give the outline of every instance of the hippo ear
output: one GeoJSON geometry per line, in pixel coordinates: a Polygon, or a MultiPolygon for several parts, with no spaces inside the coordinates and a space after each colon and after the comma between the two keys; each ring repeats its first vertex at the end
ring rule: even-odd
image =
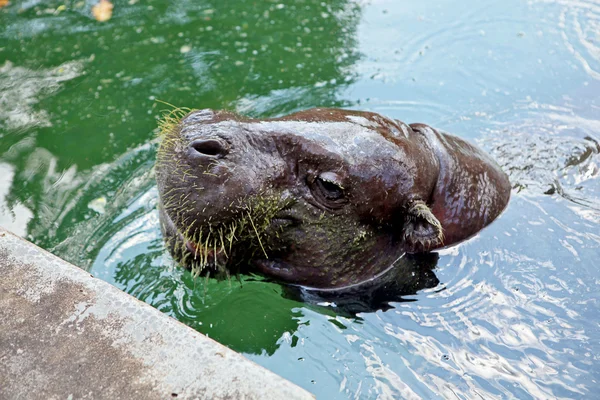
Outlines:
{"type": "Polygon", "coordinates": [[[426,252],[442,246],[444,238],[441,224],[428,207],[425,202],[419,200],[411,202],[408,208],[403,228],[403,237],[407,251],[411,253],[426,252]]]}

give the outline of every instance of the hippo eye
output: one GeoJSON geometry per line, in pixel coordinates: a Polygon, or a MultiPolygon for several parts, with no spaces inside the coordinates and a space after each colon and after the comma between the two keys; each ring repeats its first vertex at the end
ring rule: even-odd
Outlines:
{"type": "Polygon", "coordinates": [[[309,180],[309,185],[316,200],[317,200],[323,205],[329,208],[338,208],[343,206],[347,201],[345,195],[344,188],[340,182],[340,177],[336,174],[332,172],[325,172],[309,180]]]}
{"type": "Polygon", "coordinates": [[[343,192],[343,188],[337,184],[333,182],[326,180],[321,177],[316,178],[316,183],[319,189],[322,193],[325,198],[329,200],[337,200],[343,198],[344,193],[343,192]]]}

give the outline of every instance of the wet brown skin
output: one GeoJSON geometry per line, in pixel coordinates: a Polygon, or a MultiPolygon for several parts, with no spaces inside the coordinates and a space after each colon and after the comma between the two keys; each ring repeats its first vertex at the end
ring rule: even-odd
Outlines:
{"type": "Polygon", "coordinates": [[[208,263],[229,267],[243,258],[261,273],[286,282],[321,288],[346,286],[369,279],[385,270],[404,253],[426,252],[457,243],[470,237],[492,222],[508,204],[510,185],[507,177],[493,160],[478,148],[457,137],[443,133],[423,124],[406,124],[374,113],[324,108],[307,110],[276,119],[251,119],[226,111],[201,110],[191,112],[166,134],[157,156],[156,175],[161,200],[160,214],[164,234],[177,258],[196,257],[199,237],[211,226],[227,226],[248,213],[244,206],[265,198],[274,199],[278,205],[268,225],[260,230],[254,229],[260,238],[252,245],[234,240],[231,249],[210,251],[208,263]]]}

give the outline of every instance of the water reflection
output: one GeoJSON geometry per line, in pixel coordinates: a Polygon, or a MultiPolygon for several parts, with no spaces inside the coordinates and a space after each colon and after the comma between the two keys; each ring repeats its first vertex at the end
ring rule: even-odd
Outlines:
{"type": "Polygon", "coordinates": [[[10,189],[15,176],[14,169],[10,164],[0,163],[0,226],[18,235],[22,236],[26,234],[26,228],[29,221],[33,216],[32,212],[26,207],[18,202],[11,202],[9,198],[10,189]]]}
{"type": "Polygon", "coordinates": [[[4,65],[0,65],[0,129],[11,131],[38,126],[51,126],[50,116],[46,110],[34,110],[35,105],[44,98],[52,95],[60,89],[62,82],[71,80],[81,75],[83,68],[82,62],[74,61],[65,63],[54,68],[44,69],[30,69],[15,65],[9,61],[5,61],[4,65]]]}
{"type": "MultiPolygon", "coordinates": [[[[521,248],[511,252],[505,250],[483,251],[475,245],[461,249],[446,259],[457,270],[446,284],[447,290],[430,297],[431,302],[422,302],[419,311],[405,307],[399,312],[413,323],[399,325],[393,315],[384,317],[384,328],[387,334],[397,339],[414,357],[428,360],[428,370],[416,369],[412,372],[422,377],[424,385],[434,392],[452,393],[470,398],[486,392],[486,396],[516,396],[520,398],[575,397],[586,394],[590,387],[575,379],[586,371],[592,361],[591,354],[584,358],[565,360],[565,354],[590,340],[581,329],[581,317],[574,309],[577,298],[568,287],[575,283],[572,279],[556,281],[556,274],[565,267],[555,264],[570,258],[567,251],[541,249],[521,248]],[[438,378],[447,374],[463,376],[460,381],[444,382],[438,378]],[[552,259],[542,256],[552,253],[552,259]]],[[[505,217],[502,222],[520,241],[527,236],[529,244],[533,241],[528,230],[518,226],[517,233],[509,227],[514,219],[505,217]]],[[[517,199],[523,213],[531,208],[517,199]]],[[[544,242],[535,240],[536,247],[544,242]]]]}
{"type": "Polygon", "coordinates": [[[183,2],[172,5],[166,10],[164,21],[173,24],[181,25],[182,31],[180,35],[186,39],[184,50],[184,65],[190,65],[192,74],[183,81],[189,85],[183,88],[181,78],[177,83],[182,91],[193,90],[197,93],[193,105],[198,103],[200,94],[209,99],[212,105],[216,99],[222,106],[235,107],[246,114],[263,116],[287,113],[319,104],[323,106],[340,105],[336,95],[339,88],[349,84],[353,79],[352,68],[358,57],[354,33],[360,12],[360,5],[346,1],[333,1],[325,2],[310,0],[296,3],[242,2],[233,7],[229,4],[221,2],[209,3],[183,2]],[[202,24],[186,25],[198,15],[204,20],[202,24]]]}

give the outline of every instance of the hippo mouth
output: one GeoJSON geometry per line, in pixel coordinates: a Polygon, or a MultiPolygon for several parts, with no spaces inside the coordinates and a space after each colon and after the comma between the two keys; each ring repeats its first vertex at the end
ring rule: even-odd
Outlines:
{"type": "Polygon", "coordinates": [[[209,249],[205,243],[201,243],[190,238],[186,237],[161,204],[159,208],[160,217],[163,234],[167,242],[167,246],[170,247],[175,259],[183,264],[202,264],[202,270],[206,267],[215,270],[217,266],[226,264],[228,257],[228,252],[222,247],[216,248],[212,245],[209,249]]]}
{"type": "Polygon", "coordinates": [[[204,270],[229,273],[244,269],[272,275],[291,276],[292,270],[288,266],[272,263],[272,255],[283,250],[287,247],[285,238],[288,232],[301,225],[302,221],[292,208],[291,204],[286,204],[266,219],[258,220],[250,216],[243,222],[235,221],[221,221],[217,224],[203,227],[193,234],[185,234],[162,205],[159,208],[163,233],[173,254],[178,262],[196,272],[204,270]],[[245,224],[244,229],[240,228],[240,224],[245,224]]]}
{"type": "MultiPolygon", "coordinates": [[[[193,255],[194,260],[197,260],[201,257],[205,257],[210,265],[226,265],[228,260],[228,253],[232,252],[232,248],[227,249],[223,247],[210,249],[203,246],[202,243],[198,243],[190,239],[186,239],[182,233],[178,230],[179,237],[185,244],[186,250],[193,255]]],[[[268,230],[277,231],[283,231],[284,229],[300,225],[300,220],[286,212],[282,212],[274,217],[270,222],[268,230]]],[[[262,268],[267,270],[270,268],[262,268]]]]}
{"type": "Polygon", "coordinates": [[[227,263],[228,257],[227,252],[223,249],[208,249],[202,246],[203,245],[190,240],[183,239],[183,235],[181,235],[181,239],[184,241],[186,250],[193,255],[193,261],[199,261],[204,256],[206,265],[211,266],[224,265],[227,263]]]}
{"type": "Polygon", "coordinates": [[[296,276],[297,271],[292,266],[287,263],[277,259],[258,259],[252,261],[253,266],[255,266],[259,272],[265,275],[280,279],[286,281],[293,280],[296,276]]]}

